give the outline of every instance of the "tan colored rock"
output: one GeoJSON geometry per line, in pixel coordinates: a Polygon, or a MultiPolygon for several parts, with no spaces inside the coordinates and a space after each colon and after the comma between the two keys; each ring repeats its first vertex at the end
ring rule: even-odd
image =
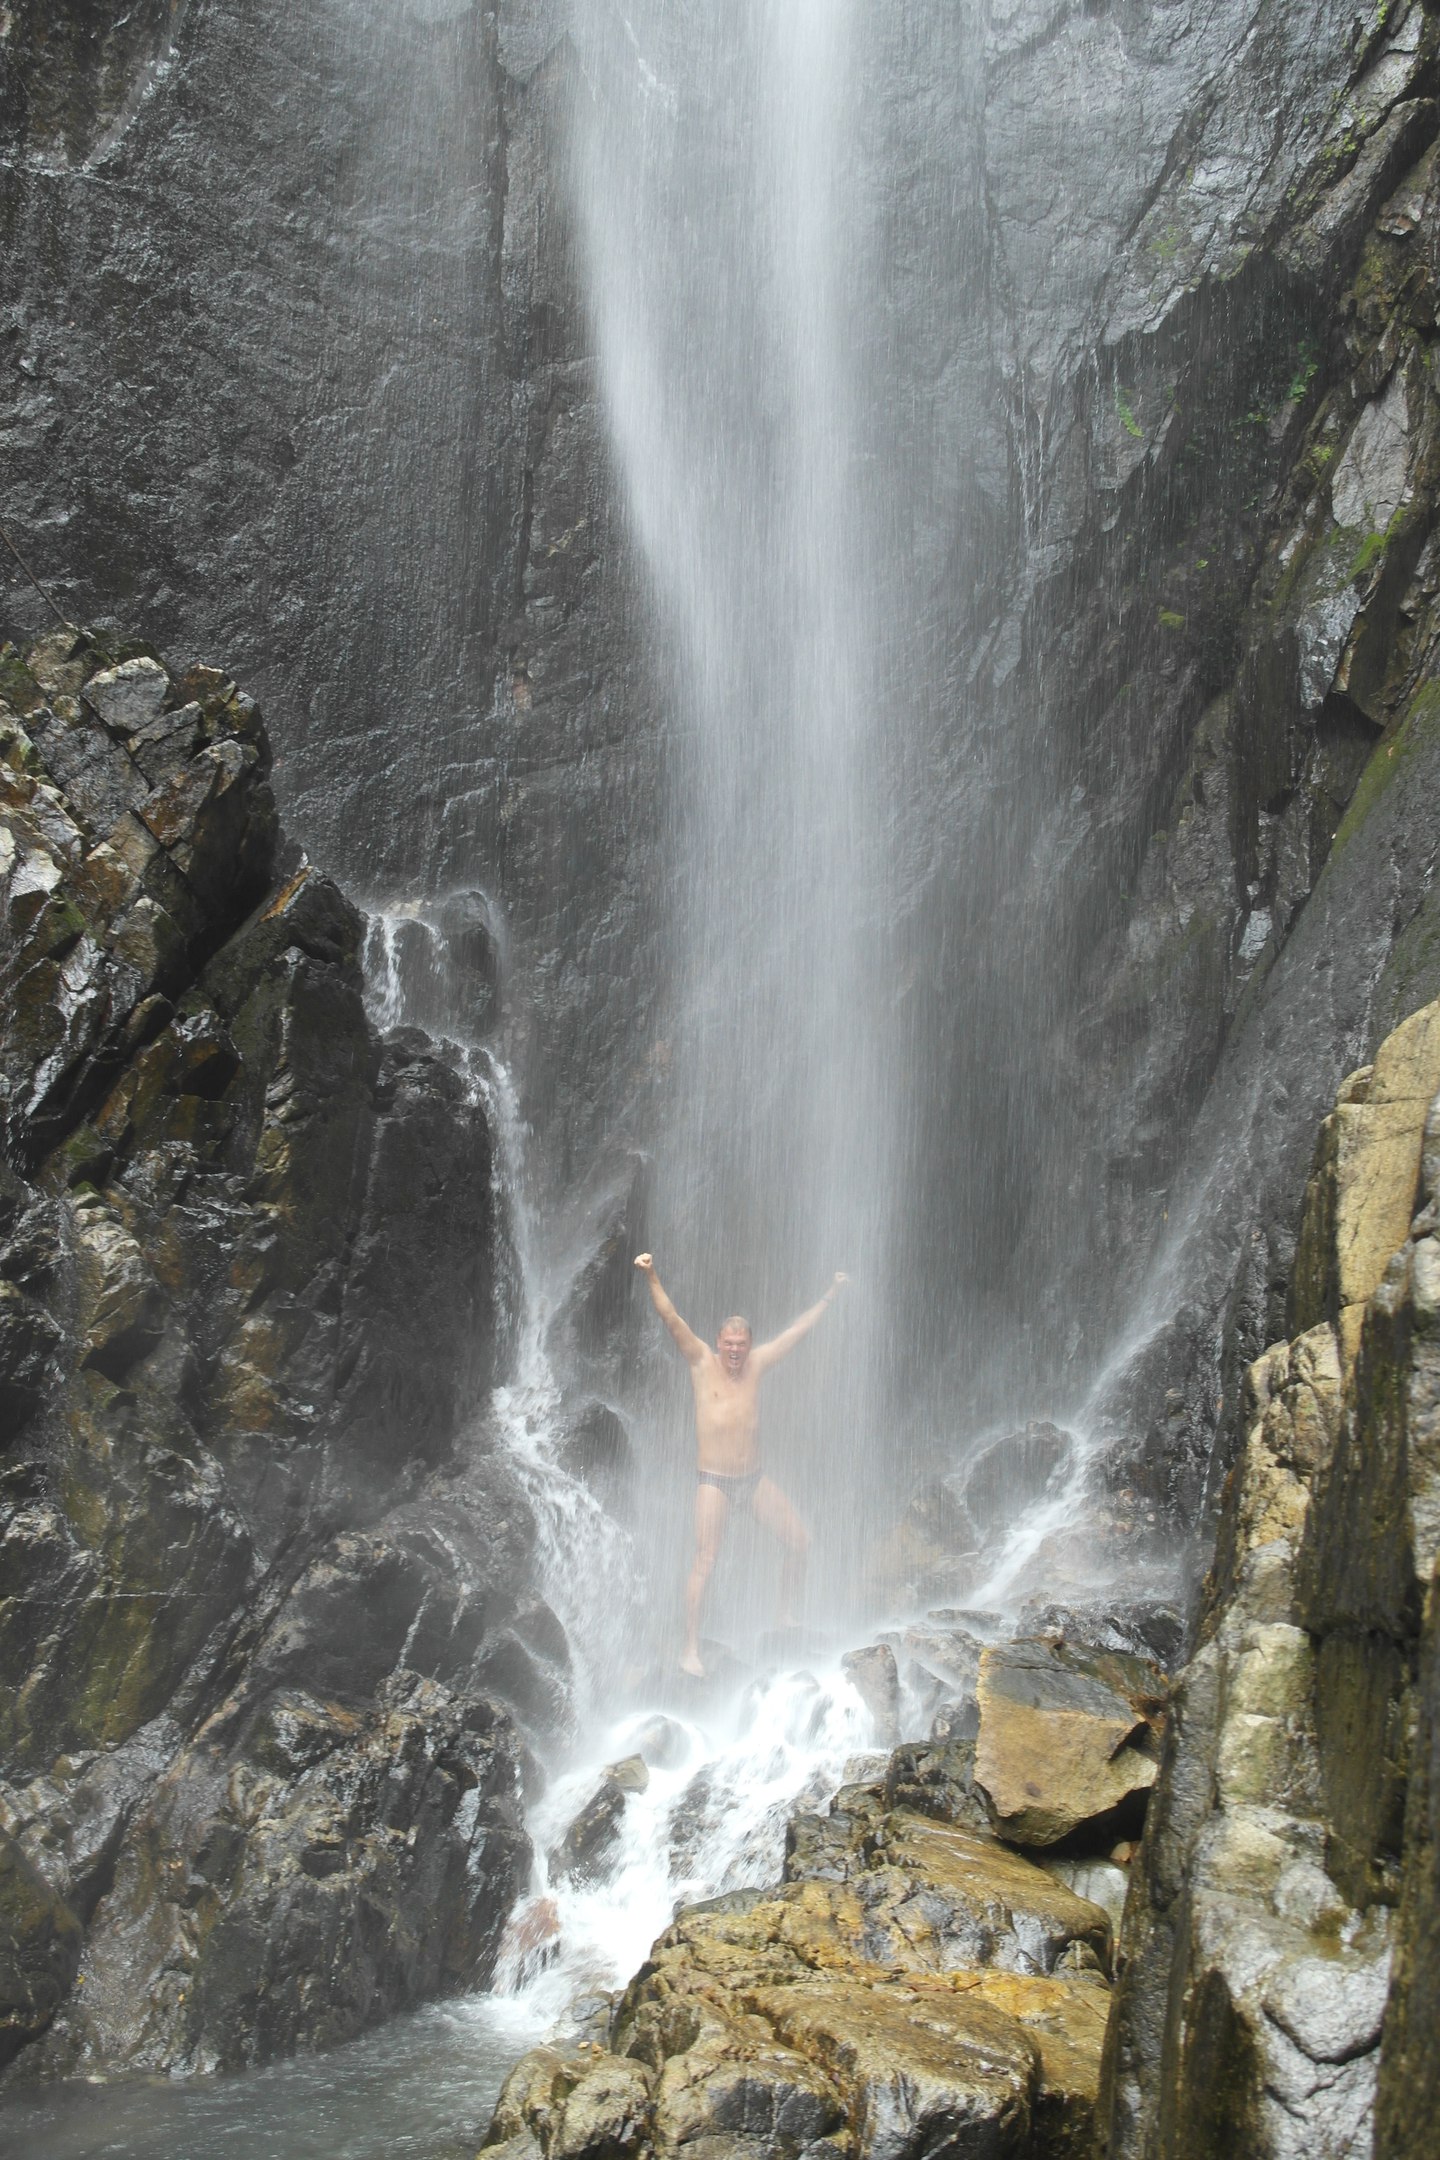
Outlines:
{"type": "MultiPolygon", "coordinates": [[[[907,1895],[892,1889],[889,1931],[895,1963],[919,1963],[926,1935],[905,1907],[906,1897],[921,1889],[924,1908],[935,1913],[934,1937],[942,1964],[992,1964],[1001,1970],[1048,1973],[1072,1945],[1082,1945],[1098,1966],[1109,1967],[1109,1927],[1104,1911],[1007,1846],[966,1827],[898,1811],[884,1820],[875,1842],[875,1867],[899,1878],[907,1895]]],[[[874,1906],[867,1907],[866,1924],[873,1929],[878,1914],[874,1906]]]]}
{"type": "Polygon", "coordinates": [[[583,2070],[565,2098],[548,2147],[558,2160],[577,2160],[581,2154],[606,2152],[625,2144],[638,2130],[649,2102],[652,2078],[640,2062],[603,2053],[583,2070]]]}
{"type": "Polygon", "coordinates": [[[1327,1322],[1288,1343],[1276,1344],[1251,1366],[1245,1378],[1249,1419],[1245,1448],[1227,1477],[1214,1561],[1207,1582],[1200,1629],[1202,1638],[1212,1631],[1220,1611],[1238,1598],[1257,1621],[1286,1622],[1294,1617],[1293,1561],[1305,1528],[1315,1477],[1329,1462],[1339,1435],[1342,1407],[1342,1366],[1337,1332],[1327,1322]]]}
{"type": "MultiPolygon", "coordinates": [[[[1145,1711],[1120,1685],[1122,1664],[1139,1667],[1140,1661],[1098,1657],[1041,1641],[988,1648],[981,1661],[978,1685],[980,1724],[975,1763],[975,1783],[986,1799],[995,1828],[1005,1838],[1024,1845],[1050,1845],[1072,1836],[1090,1824],[1112,1826],[1119,1816],[1138,1815],[1158,1773],[1158,1756],[1145,1711]]],[[[1159,1672],[1153,1674],[1156,1706],[1164,1690],[1159,1672]]]]}
{"type": "Polygon", "coordinates": [[[836,1982],[790,1988],[756,1999],[782,2040],[824,2067],[842,2093],[853,2129],[856,2160],[896,2160],[941,2149],[951,2153],[1018,2157],[1029,2152],[1033,2098],[1039,2084],[1039,2050],[1023,2025],[971,1992],[887,1990],[836,1982]]]}
{"type": "Polygon", "coordinates": [[[882,1819],[865,1872],[845,1882],[823,1880],[788,1883],[736,1911],[696,1909],[682,1914],[656,1945],[636,2000],[667,1994],[740,1989],[793,1980],[805,1972],[842,1973],[873,1964],[897,1974],[937,1973],[986,1965],[1019,1974],[1049,1973],[1071,1951],[1097,1970],[1108,1967],[1110,1930],[1105,1913],[1032,1862],[983,1833],[898,1811],[882,1819]]]}
{"type": "MultiPolygon", "coordinates": [[[[1173,1737],[1127,1900],[1103,2100],[1116,2160],[1187,2154],[1349,2155],[1371,2150],[1381,2024],[1408,2101],[1433,2052],[1433,2015],[1417,2050],[1393,1998],[1386,2012],[1401,1813],[1417,1753],[1407,1738],[1417,1596],[1440,1541],[1435,1418],[1440,1265],[1434,1229],[1431,1155],[1440,1073],[1440,1003],[1404,1022],[1367,1067],[1344,1082],[1317,1151],[1294,1268],[1293,1313],[1304,1331],[1257,1359],[1247,1377],[1245,1444],[1226,1481],[1198,1651],[1176,1688],[1173,1737]]],[[[1394,2104],[1375,2146],[1389,2160],[1428,2148],[1415,2106],[1394,2104]]]]}
{"type": "Polygon", "coordinates": [[[1108,1990],[1109,1924],[1104,1911],[982,1830],[884,1805],[879,1786],[849,1788],[841,1813],[852,1826],[845,1874],[788,1881],[767,1892],[737,1892],[683,1912],[655,1945],[615,2012],[611,2055],[569,2056],[538,2049],[508,2081],[486,2143],[496,2160],[576,2160],[687,2153],[695,2160],[762,2160],[777,2153],[808,2154],[811,2160],[920,2160],[929,2153],[1007,2160],[1096,2160],[1099,2075],[1108,1990]]]}
{"type": "Polygon", "coordinates": [[[1336,1321],[1346,1367],[1355,1361],[1365,1306],[1379,1285],[1392,1255],[1407,1239],[1416,1204],[1427,1115],[1440,1087],[1440,1005],[1438,1001],[1415,1014],[1385,1039],[1373,1065],[1343,1082],[1334,1112],[1323,1126],[1296,1258],[1297,1316],[1303,1323],[1326,1314],[1336,1321]]]}
{"type": "Polygon", "coordinates": [[[758,2138],[768,2150],[795,2149],[841,2129],[846,2115],[839,2091],[824,2069],[799,2049],[785,2045],[763,2018],[750,2014],[725,2019],[710,2017],[691,2045],[665,2059],[656,2087],[652,2119],[655,2144],[662,2149],[678,2147],[717,2133],[758,2138]]]}
{"type": "Polygon", "coordinates": [[[971,1985],[974,1997],[1015,2018],[1036,2045],[1040,2067],[1039,2087],[1033,2103],[1035,2143],[1052,2160],[1080,2160],[1094,2151],[1098,2141],[1097,2116],[1102,2055],[1111,1997],[1108,1989],[1091,1979],[1066,1980],[988,1972],[953,1980],[954,1986],[971,1985]]]}

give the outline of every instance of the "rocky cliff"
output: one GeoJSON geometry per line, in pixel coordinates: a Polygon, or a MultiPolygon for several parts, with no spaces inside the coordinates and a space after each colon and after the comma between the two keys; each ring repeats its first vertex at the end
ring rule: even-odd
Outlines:
{"type": "MultiPolygon", "coordinates": [[[[8,422],[0,515],[69,615],[186,658],[221,654],[267,710],[286,825],[327,869],[365,900],[429,898],[482,884],[501,902],[522,997],[512,1002],[510,1054],[530,1110],[553,1141],[535,1165],[547,1182],[595,1160],[613,1073],[627,1072],[648,1001],[646,874],[653,879],[658,725],[630,638],[627,566],[570,256],[557,135],[574,82],[555,23],[524,71],[506,69],[496,9],[473,0],[263,0],[260,6],[217,0],[35,0],[0,17],[0,240],[9,270],[0,304],[0,378],[8,422]]],[[[14,562],[0,549],[0,635],[37,635],[48,619],[14,562]]]]}
{"type": "MultiPolygon", "coordinates": [[[[1396,1022],[1439,990],[1430,811],[1437,776],[1435,544],[1437,410],[1432,392],[1436,267],[1434,18],[1417,8],[1382,16],[1306,119],[1296,106],[1285,126],[1289,174],[1233,166],[1217,226],[1201,144],[1177,164],[1108,276],[1100,384],[1084,412],[1095,546],[1114,623],[1102,638],[1093,600],[1051,595],[1071,636],[1088,620],[1096,633],[1084,677],[1105,716],[1091,751],[1151,805],[1126,836],[1114,785],[1089,793],[1080,814],[1108,826],[1116,852],[1072,917],[1089,994],[1055,1042],[1079,1118],[1068,1145],[1106,1160],[1078,1189],[1101,1200],[1104,1240],[1144,1345],[1099,1407],[1120,1442],[1113,1469],[1183,1515],[1194,1507],[1236,1421],[1245,1367],[1281,1330],[1292,1289],[1298,1207],[1314,1127],[1345,1070],[1368,1060],[1396,1022]]],[[[1214,107],[1202,136],[1215,151],[1236,113],[1214,107]]]]}
{"type": "Polygon", "coordinates": [[[1225,1485],[1218,1553],[1207,1580],[1198,1651],[1183,1676],[1120,1939],[1116,2008],[1109,2035],[1106,2090],[1116,2160],[1208,2160],[1239,2151],[1263,2160],[1370,2154],[1404,2160],[1430,2149],[1437,2096],[1434,2038],[1440,1893],[1435,1822],[1437,1549],[1437,1294],[1440,1290],[1440,1005],[1429,1005],[1385,1039],[1372,1065],[1349,1076],[1322,1131],[1301,1225],[1289,1340],[1273,1345],[1247,1374],[1244,1442],[1225,1485]]]}
{"type": "Polygon", "coordinates": [[[60,631],[28,651],[0,653],[0,1107],[7,1159],[0,1173],[0,1775],[0,2052],[58,2066],[230,2067],[351,2033],[403,2004],[482,1980],[530,1856],[519,1809],[527,1753],[512,1712],[536,1725],[563,1708],[564,1638],[526,1588],[532,1524],[481,1418],[501,1346],[494,1273],[503,1260],[488,1120],[469,1075],[413,1031],[378,1040],[362,1009],[357,911],[297,857],[280,874],[268,741],[255,704],[211,668],[172,677],[151,653],[60,631]]]}

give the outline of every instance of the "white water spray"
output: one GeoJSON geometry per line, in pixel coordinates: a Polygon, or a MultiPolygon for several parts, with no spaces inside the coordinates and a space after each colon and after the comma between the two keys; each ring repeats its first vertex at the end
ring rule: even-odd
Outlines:
{"type": "Polygon", "coordinates": [[[871,1717],[850,1682],[837,1670],[789,1672],[753,1686],[707,1722],[635,1713],[602,1734],[603,1760],[620,1761],[642,1748],[654,1757],[645,1789],[627,1800],[615,1840],[588,1881],[552,1880],[548,1852],[596,1787],[594,1762],[557,1781],[531,1825],[541,1859],[542,1894],[529,1913],[541,1916],[547,1935],[526,1940],[525,1915],[513,1934],[495,1983],[512,2016],[541,2030],[562,2029],[589,1996],[617,1988],[637,1969],[678,1908],[724,1892],[773,1884],[781,1874],[786,1824],[798,1807],[823,1807],[874,1738],[871,1717]]]}
{"type": "MultiPolygon", "coordinates": [[[[486,1111],[493,1144],[497,1218],[507,1229],[497,1273],[502,1325],[512,1345],[504,1377],[493,1389],[490,1408],[497,1437],[517,1475],[537,1528],[537,1586],[565,1629],[578,1681],[576,1711],[582,1726],[594,1720],[606,1696],[617,1645],[624,1642],[642,1589],[630,1538],[591,1489],[562,1459],[567,1433],[563,1393],[547,1348],[551,1309],[538,1254],[526,1169],[526,1128],[508,1067],[486,1043],[463,1040],[454,1045],[468,1083],[486,1111]]],[[[382,1029],[411,1024],[454,972],[442,907],[413,904],[371,910],[366,948],[367,986],[372,1013],[382,1029]]]]}

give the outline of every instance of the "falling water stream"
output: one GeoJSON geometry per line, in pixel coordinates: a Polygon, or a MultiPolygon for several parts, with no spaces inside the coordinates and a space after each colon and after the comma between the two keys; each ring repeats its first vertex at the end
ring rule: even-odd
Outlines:
{"type": "MultiPolygon", "coordinates": [[[[813,1299],[837,1267],[854,1275],[853,1292],[769,1387],[762,1430],[767,1460],[817,1532],[809,1632],[766,1650],[763,1620],[739,1641],[735,1683],[686,1700],[616,1680],[636,1638],[663,1647],[692,1505],[686,1403],[652,1376],[627,1407],[642,1478],[632,1522],[621,1525],[565,1460],[565,1372],[556,1369],[551,1322],[564,1296],[532,1218],[524,1112],[491,1025],[486,955],[504,934],[478,894],[385,903],[373,911],[366,972],[378,1024],[418,1024],[449,1039],[491,1117],[512,1255],[505,1369],[491,1415],[537,1521],[539,1588],[563,1621],[574,1658],[574,1743],[533,1812],[537,1883],[554,1929],[541,1956],[510,1944],[491,1995],[428,2010],[326,2056],[206,2086],[137,2085],[15,2099],[0,2118],[0,2152],[16,2155],[350,2160],[471,2150],[508,2064],[633,1971],[678,1902],[776,1878],[788,1813],[822,1803],[882,1737],[839,1661],[895,1614],[862,1611],[861,1566],[884,1496],[897,1505],[896,1405],[913,1375],[915,1306],[934,1294],[907,1263],[902,1166],[915,1142],[911,1029],[895,999],[916,986],[895,943],[915,854],[937,844],[946,790],[913,750],[944,674],[945,631],[922,590],[915,528],[962,524],[964,445],[885,401],[885,284],[904,274],[887,159],[918,155],[907,118],[873,94],[887,35],[859,0],[576,0],[571,28],[580,69],[568,174],[613,466],[653,616],[651,642],[672,720],[671,860],[656,872],[670,931],[669,1030],[649,1221],[663,1277],[702,1334],[739,1306],[767,1333],[813,1299]],[[586,1884],[551,1878],[550,1852],[608,1764],[640,1753],[648,1765],[603,1872],[586,1884]]],[[[1036,1545],[1073,1515],[1086,1461],[1082,1440],[1065,1483],[999,1536],[974,1602],[1000,1612],[1024,1595],[1036,1545]]],[[[773,1560],[739,1541],[720,1612],[760,1614],[773,1560]]],[[[963,108],[964,38],[947,59],[948,96],[963,108]]],[[[963,285],[966,256],[950,235],[946,277],[963,285]]],[[[910,1731],[925,1730],[926,1706],[906,1703],[910,1731]]]]}

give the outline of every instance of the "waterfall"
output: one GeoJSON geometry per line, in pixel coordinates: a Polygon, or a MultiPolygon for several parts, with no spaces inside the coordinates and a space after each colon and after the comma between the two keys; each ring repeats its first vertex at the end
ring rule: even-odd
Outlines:
{"type": "MultiPolygon", "coordinates": [[[[468,1052],[495,1131],[513,1254],[512,1355],[493,1413],[540,1527],[540,1585],[567,1628],[583,1682],[582,1738],[532,1815],[538,1898],[502,1960],[499,2009],[523,2031],[562,2023],[578,1996],[620,1982],[681,1900],[776,1878],[786,1814],[829,1795],[877,1733],[837,1656],[868,1633],[864,1561],[905,1501],[912,1456],[953,1466],[1027,1384],[992,1250],[1013,1245],[1031,1096],[1011,1051],[1034,1018],[1035,980],[1018,962],[1035,923],[1005,918],[1005,874],[1054,823],[1043,760],[985,741],[968,638],[981,614],[982,340],[958,334],[982,248],[975,99],[977,24],[969,9],[897,27],[852,0],[573,0],[563,157],[602,415],[639,596],[636,625],[665,715],[664,848],[653,869],[667,971],[660,1037],[636,1048],[651,1165],[645,1232],[676,1304],[705,1339],[736,1308],[771,1334],[845,1268],[854,1288],[764,1393],[762,1457],[817,1533],[810,1632],[767,1642],[773,1555],[736,1520],[708,1616],[751,1682],[686,1702],[653,1676],[674,1663],[680,1576],[690,1553],[693,1443],[688,1392],[647,1309],[655,1355],[629,1404],[643,1472],[632,1537],[563,1464],[568,1372],[557,1370],[553,1326],[570,1286],[547,1270],[525,1173],[527,1127],[510,1068],[489,1046],[468,1052]],[[647,1732],[648,1783],[627,1799],[603,1867],[571,1876],[557,1854],[568,1825],[647,1732]],[[927,1154],[943,1102],[956,1128],[938,1165],[927,1154]],[[989,1367],[991,1399],[979,1406],[954,1379],[989,1367]],[[896,349],[900,319],[921,325],[917,350],[896,349]]],[[[377,1016],[458,1031],[449,900],[377,914],[368,957],[377,1016]]],[[[1001,1612],[1030,1595],[1036,1550],[1080,1511],[1091,1447],[1080,1430],[1067,1481],[995,1529],[976,1595],[1001,1612]]],[[[1043,483],[1033,457],[1023,476],[1028,511],[1043,483]]]]}
{"type": "MultiPolygon", "coordinates": [[[[672,742],[667,861],[661,867],[673,986],[651,1219],[659,1270],[684,1314],[707,1340],[728,1311],[747,1310],[762,1337],[812,1301],[838,1267],[855,1276],[855,1290],[792,1372],[768,1384],[766,1458],[825,1531],[830,1580],[854,1567],[854,1503],[878,1442],[894,1235],[891,1169],[897,1089],[872,974],[893,904],[888,846],[890,776],[884,771],[874,466],[854,320],[864,301],[860,240],[870,214],[854,169],[862,93],[855,8],[846,0],[759,0],[687,11],[682,30],[663,7],[579,6],[574,27],[591,93],[577,98],[572,179],[604,403],[618,477],[655,613],[672,742]]],[[[684,1542],[686,1523],[654,1498],[651,1543],[684,1542]]],[[[652,1438],[657,1454],[682,1444],[672,1425],[652,1438]]]]}
{"type": "MultiPolygon", "coordinates": [[[[487,1112],[494,1147],[497,1213],[507,1254],[498,1272],[509,1354],[489,1405],[495,1433],[519,1479],[537,1527],[537,1586],[562,1621],[576,1667],[578,1736],[571,1755],[530,1814],[539,1877],[535,1913],[553,1917],[555,1934],[537,1958],[522,1916],[501,1959],[493,2017],[518,2044],[568,2022],[589,1992],[614,1988],[638,1964],[678,1903],[776,1879],[787,1821],[798,1805],[822,1805],[875,1740],[872,1717],[838,1662],[775,1670],[709,1700],[691,1716],[645,1707],[614,1713],[624,1691],[618,1669],[626,1649],[644,1638],[648,1599],[641,1559],[629,1535],[563,1459],[567,1405],[547,1342],[553,1305],[529,1198],[525,1123],[508,1066],[485,1035],[491,1004],[467,1007],[456,980],[465,963],[454,949],[457,902],[453,899],[372,906],[365,949],[368,1003],[381,1028],[405,1027],[442,1006],[451,1014],[450,1050],[487,1112]],[[631,1796],[603,1868],[572,1880],[551,1861],[554,1848],[610,1763],[642,1750],[652,1763],[644,1792],[631,1796]]],[[[474,930],[477,895],[460,914],[474,930]]]]}

